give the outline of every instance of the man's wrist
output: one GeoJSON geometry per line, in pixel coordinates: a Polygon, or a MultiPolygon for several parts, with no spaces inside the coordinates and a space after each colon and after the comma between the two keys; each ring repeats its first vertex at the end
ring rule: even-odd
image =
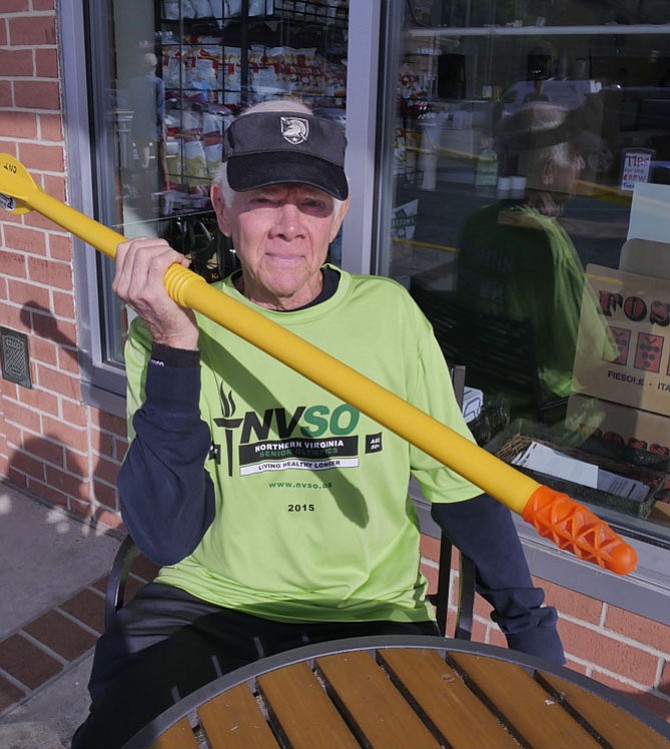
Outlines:
{"type": "Polygon", "coordinates": [[[199,352],[176,349],[166,352],[159,349],[156,354],[165,358],[151,358],[146,371],[144,412],[152,413],[189,415],[189,418],[199,416],[199,405],[201,372],[199,364],[189,360],[195,355],[199,360],[199,352]]]}
{"type": "Polygon", "coordinates": [[[200,361],[200,353],[199,349],[186,349],[173,347],[165,344],[153,342],[152,346],[150,364],[154,366],[177,367],[195,367],[199,365],[200,361]]]}

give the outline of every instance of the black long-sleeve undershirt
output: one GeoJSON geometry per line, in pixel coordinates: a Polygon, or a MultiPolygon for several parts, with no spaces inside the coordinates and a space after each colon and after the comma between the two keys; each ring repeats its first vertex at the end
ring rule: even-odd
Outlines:
{"type": "MultiPolygon", "coordinates": [[[[154,347],[146,375],[145,402],[133,417],[135,435],[119,475],[118,484],[123,517],[131,536],[143,553],[159,565],[175,564],[195,549],[215,517],[214,486],[204,465],[211,446],[211,433],[199,413],[200,372],[198,352],[182,352],[154,347]]],[[[459,549],[473,560],[477,569],[478,592],[494,607],[492,618],[505,634],[510,647],[559,663],[564,663],[563,650],[556,629],[556,610],[542,605],[545,593],[534,585],[509,509],[485,494],[463,502],[432,504],[432,516],[459,549]]]]}
{"type": "Polygon", "coordinates": [[[118,485],[122,514],[130,535],[143,553],[159,565],[175,564],[195,549],[213,520],[215,512],[214,486],[204,464],[211,446],[211,436],[208,426],[201,420],[199,410],[200,366],[173,366],[154,356],[147,368],[144,403],[132,417],[135,434],[119,474],[118,485]]]}

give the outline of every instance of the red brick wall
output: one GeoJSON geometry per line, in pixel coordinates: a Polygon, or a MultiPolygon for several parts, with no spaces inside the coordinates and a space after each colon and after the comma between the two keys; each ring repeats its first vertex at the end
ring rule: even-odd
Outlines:
{"type": "MultiPolygon", "coordinates": [[[[670,627],[537,578],[535,583],[546,591],[546,603],[556,607],[559,614],[559,632],[565,648],[568,667],[632,697],[670,722],[670,627]]],[[[473,632],[473,640],[499,646],[506,646],[504,637],[498,628],[490,619],[491,606],[477,596],[473,632]]],[[[422,540],[423,570],[434,591],[436,586],[440,543],[435,539],[424,536],[422,540]]],[[[451,589],[448,623],[449,632],[453,633],[456,610],[457,573],[451,589]]]]}
{"type": "MultiPolygon", "coordinates": [[[[125,421],[82,404],[76,330],[77,308],[72,275],[72,245],[68,234],[34,212],[19,216],[0,212],[0,322],[10,328],[28,335],[33,390],[0,380],[0,477],[79,516],[114,526],[119,524],[114,481],[125,448],[125,421]]],[[[67,155],[65,150],[59,76],[55,0],[0,0],[0,151],[18,157],[41,187],[53,197],[67,200],[67,155]]],[[[668,718],[670,711],[670,629],[543,581],[538,581],[547,591],[549,602],[557,606],[561,615],[560,631],[567,649],[570,666],[633,695],[668,718]]],[[[478,601],[475,639],[503,645],[502,636],[489,621],[487,607],[478,601]]],[[[427,575],[434,576],[437,541],[424,538],[427,575]]]]}
{"type": "MultiPolygon", "coordinates": [[[[0,212],[0,320],[3,326],[28,335],[32,389],[0,379],[0,474],[14,484],[77,515],[118,527],[117,502],[114,487],[116,471],[125,451],[125,421],[90,408],[82,404],[76,319],[77,305],[73,285],[72,242],[68,234],[36,212],[19,215],[0,212]]],[[[60,86],[57,23],[54,0],[0,0],[0,151],[18,158],[43,190],[61,200],[67,200],[67,160],[60,86]]]]}

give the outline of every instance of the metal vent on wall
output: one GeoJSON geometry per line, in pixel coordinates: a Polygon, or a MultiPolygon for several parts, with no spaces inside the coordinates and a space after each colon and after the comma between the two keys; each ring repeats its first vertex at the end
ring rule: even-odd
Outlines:
{"type": "Polygon", "coordinates": [[[26,335],[0,326],[0,354],[2,369],[2,378],[28,388],[32,388],[28,349],[28,340],[26,335]]]}

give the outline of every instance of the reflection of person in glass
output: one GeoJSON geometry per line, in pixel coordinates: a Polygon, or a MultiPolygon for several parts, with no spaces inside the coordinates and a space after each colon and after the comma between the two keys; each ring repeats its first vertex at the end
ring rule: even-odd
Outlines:
{"type": "Polygon", "coordinates": [[[162,172],[159,176],[161,185],[165,182],[165,172],[163,168],[163,149],[165,137],[165,88],[163,80],[156,73],[158,61],[155,54],[148,52],[142,56],[142,73],[131,80],[130,85],[130,104],[133,110],[132,134],[137,150],[140,167],[146,170],[149,166],[153,148],[154,148],[158,166],[162,172]]]}
{"type": "Polygon", "coordinates": [[[600,138],[578,126],[579,113],[569,113],[552,103],[536,101],[526,104],[503,122],[498,141],[503,163],[518,163],[516,173],[525,177],[526,188],[524,197],[501,200],[476,212],[463,225],[458,260],[458,294],[469,305],[484,313],[516,320],[528,320],[535,338],[540,380],[547,401],[565,398],[572,393],[572,375],[582,315],[582,337],[578,343],[600,359],[608,343],[606,328],[598,311],[596,298],[587,296],[583,307],[584,269],[572,241],[557,219],[566,201],[574,195],[576,182],[585,166],[583,154],[598,149],[600,138]]]}

